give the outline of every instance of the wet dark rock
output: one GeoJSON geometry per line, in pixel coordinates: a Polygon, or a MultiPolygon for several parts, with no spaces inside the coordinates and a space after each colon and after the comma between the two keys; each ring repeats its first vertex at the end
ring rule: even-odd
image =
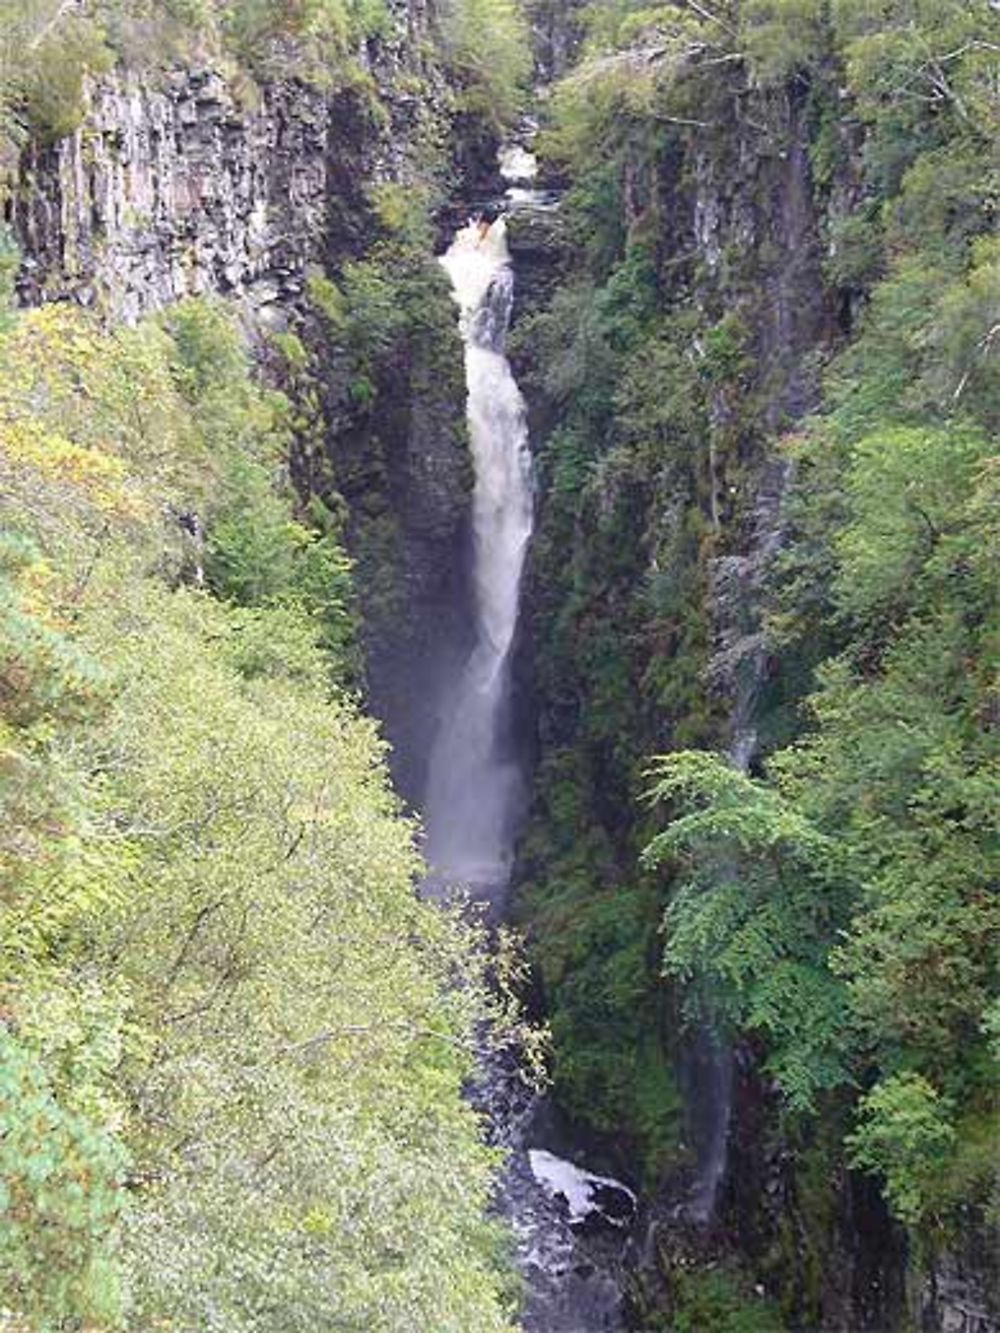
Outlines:
{"type": "Polygon", "coordinates": [[[90,89],[87,113],[78,131],[50,146],[30,145],[23,157],[13,222],[26,254],[18,290],[24,303],[64,299],[99,307],[114,319],[131,322],[184,296],[217,293],[235,296],[267,323],[284,324],[283,307],[301,298],[306,265],[320,255],[323,246],[329,128],[322,95],[296,82],[266,88],[259,106],[242,107],[220,72],[210,68],[172,72],[154,87],[125,72],[107,77],[90,89]]]}
{"type": "Polygon", "coordinates": [[[558,209],[558,194],[540,190],[532,203],[514,204],[508,215],[508,242],[515,270],[519,296],[515,312],[515,323],[547,304],[565,268],[568,257],[565,222],[558,209]]]}

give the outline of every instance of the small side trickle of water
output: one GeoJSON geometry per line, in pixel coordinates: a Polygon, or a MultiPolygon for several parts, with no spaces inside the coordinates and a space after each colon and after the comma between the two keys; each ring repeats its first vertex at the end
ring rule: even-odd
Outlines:
{"type": "MultiPolygon", "coordinates": [[[[713,571],[713,596],[717,617],[717,644],[710,671],[716,687],[730,702],[728,762],[742,773],[748,773],[759,746],[756,717],[767,668],[767,640],[761,625],[761,601],[766,571],[782,540],[781,505],[790,474],[788,464],[780,461],[764,472],[754,512],[753,536],[747,554],[717,559],[713,571]]],[[[726,1172],[733,1094],[734,1061],[732,1049],[723,1038],[706,1025],[693,1034],[684,1064],[697,1156],[697,1173],[691,1193],[680,1210],[682,1216],[703,1227],[712,1222],[726,1172]]]]}

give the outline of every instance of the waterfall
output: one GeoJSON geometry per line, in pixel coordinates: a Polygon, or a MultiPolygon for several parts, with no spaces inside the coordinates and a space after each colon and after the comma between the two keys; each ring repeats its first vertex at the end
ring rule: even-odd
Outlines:
{"type": "Polygon", "coordinates": [[[521,576],[532,527],[532,482],[525,405],[503,351],[513,298],[513,280],[503,217],[492,223],[474,222],[460,230],[441,261],[451,280],[465,346],[468,420],[475,475],[472,509],[475,643],[460,679],[448,699],[431,756],[425,810],[427,833],[425,855],[431,871],[431,884],[444,888],[460,884],[499,910],[509,880],[511,849],[524,790],[517,760],[503,753],[501,730],[510,697],[510,658],[517,622],[521,576]]]}
{"type": "MultiPolygon", "coordinates": [[[[716,621],[716,646],[709,672],[715,689],[729,704],[729,762],[742,773],[748,773],[759,746],[755,722],[767,669],[768,645],[762,622],[762,604],[767,570],[783,539],[781,508],[790,475],[790,464],[780,459],[765,469],[754,509],[752,536],[746,554],[720,557],[713,563],[712,592],[716,621]]],[[[695,1113],[695,1144],[698,1158],[695,1185],[683,1213],[694,1222],[705,1226],[714,1220],[719,1191],[726,1173],[733,1094],[734,1058],[730,1045],[710,1027],[702,1027],[694,1035],[686,1063],[687,1092],[695,1113]]]]}
{"type": "MultiPolygon", "coordinates": [[[[524,804],[524,779],[518,758],[506,736],[511,689],[511,656],[517,627],[520,585],[533,520],[532,481],[525,405],[503,351],[513,300],[513,277],[503,216],[491,224],[476,221],[461,229],[441,261],[452,282],[465,349],[468,424],[475,476],[471,507],[474,632],[472,649],[456,681],[446,690],[437,735],[431,750],[425,809],[427,878],[424,893],[445,897],[454,888],[463,888],[497,920],[505,914],[513,845],[524,804]]],[[[494,1205],[509,1225],[524,1286],[520,1325],[529,1333],[607,1333],[620,1327],[622,1260],[637,1206],[633,1192],[611,1177],[591,1172],[560,1154],[577,1152],[574,1144],[552,1126],[552,1107],[525,1087],[513,1070],[485,1055],[471,1097],[485,1113],[491,1140],[508,1152],[494,1205]]],[[[521,182],[509,189],[506,202],[511,209],[547,202],[528,187],[531,154],[523,153],[508,162],[508,178],[521,182]]]]}

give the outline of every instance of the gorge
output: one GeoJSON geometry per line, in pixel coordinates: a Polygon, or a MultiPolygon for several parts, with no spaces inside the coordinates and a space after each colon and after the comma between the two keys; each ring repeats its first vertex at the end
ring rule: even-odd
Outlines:
{"type": "MultiPolygon", "coordinates": [[[[510,661],[517,628],[521,575],[531,533],[532,485],[525,406],[503,351],[515,293],[503,211],[491,222],[476,219],[460,229],[442,260],[461,312],[468,399],[467,411],[475,478],[472,501],[472,565],[476,627],[474,647],[456,682],[443,685],[441,727],[432,747],[425,811],[428,878],[424,891],[435,897],[463,892],[499,926],[507,919],[513,849],[523,815],[524,757],[518,753],[510,722],[510,661]]],[[[514,1234],[518,1267],[525,1287],[520,1320],[527,1333],[564,1333],[621,1328],[623,1240],[614,1234],[634,1221],[635,1195],[617,1180],[593,1174],[553,1154],[547,1146],[545,1101],[520,1087],[518,1071],[486,1058],[476,1089],[476,1102],[484,1108],[494,1138],[508,1154],[498,1192],[499,1212],[514,1234]],[[577,1232],[585,1224],[611,1233],[589,1246],[577,1232]]],[[[534,158],[523,148],[499,158],[515,181],[507,193],[519,208],[531,207],[534,158]]]]}
{"type": "Polygon", "coordinates": [[[993,1333],[1000,1325],[997,1267],[996,463],[1000,279],[995,175],[999,17],[988,0],[676,0],[652,7],[480,0],[223,4],[210,0],[11,0],[0,20],[0,1315],[14,1329],[414,1330],[442,1333],[993,1333]]]}

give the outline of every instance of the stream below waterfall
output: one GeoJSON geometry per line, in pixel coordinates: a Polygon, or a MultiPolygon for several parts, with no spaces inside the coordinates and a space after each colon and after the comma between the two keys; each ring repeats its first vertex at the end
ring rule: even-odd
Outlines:
{"type": "MultiPolygon", "coordinates": [[[[503,209],[493,222],[475,219],[459,230],[441,262],[452,282],[465,349],[468,423],[475,478],[472,500],[471,580],[475,619],[473,648],[457,681],[448,692],[430,757],[425,812],[426,894],[444,899],[456,890],[465,891],[496,924],[505,918],[515,837],[524,811],[526,783],[521,758],[507,739],[511,698],[511,656],[517,629],[521,581],[533,520],[532,472],[525,404],[503,350],[515,293],[503,209]]],[[[498,1187],[497,1208],[512,1230],[525,1293],[520,1322],[527,1333],[603,1333],[621,1328],[622,1270],[636,1211],[636,1198],[624,1184],[568,1160],[580,1154],[557,1130],[551,1106],[525,1086],[515,1071],[486,1059],[472,1097],[484,1113],[492,1140],[507,1150],[507,1164],[498,1187]]],[[[501,172],[508,183],[506,208],[551,207],[551,199],[533,190],[534,158],[520,145],[501,154],[501,172]]]]}

